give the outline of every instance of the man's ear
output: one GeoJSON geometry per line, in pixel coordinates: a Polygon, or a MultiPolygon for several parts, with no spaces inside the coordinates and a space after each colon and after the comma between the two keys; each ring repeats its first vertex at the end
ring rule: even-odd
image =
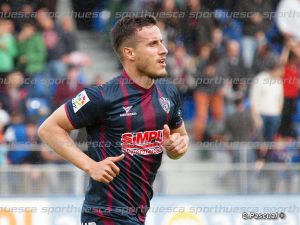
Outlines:
{"type": "Polygon", "coordinates": [[[133,48],[127,47],[123,47],[123,57],[131,61],[134,61],[135,59],[135,53],[133,48]]]}

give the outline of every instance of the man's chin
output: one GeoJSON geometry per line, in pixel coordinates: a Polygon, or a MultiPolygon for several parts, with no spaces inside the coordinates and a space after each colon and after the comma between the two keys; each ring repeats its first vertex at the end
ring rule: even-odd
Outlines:
{"type": "Polygon", "coordinates": [[[163,78],[167,76],[168,74],[166,70],[162,71],[159,72],[161,73],[151,74],[149,76],[150,78],[155,79],[163,78]]]}

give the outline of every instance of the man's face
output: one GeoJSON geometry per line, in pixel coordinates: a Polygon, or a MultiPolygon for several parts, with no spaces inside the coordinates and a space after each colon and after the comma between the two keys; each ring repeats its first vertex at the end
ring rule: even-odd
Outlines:
{"type": "Polygon", "coordinates": [[[271,71],[271,75],[274,77],[279,78],[283,76],[284,68],[283,66],[278,66],[278,67],[274,69],[271,71]]]}
{"type": "Polygon", "coordinates": [[[35,32],[35,28],[32,26],[25,26],[23,29],[23,31],[26,35],[27,38],[29,38],[33,36],[35,32]]]}
{"type": "Polygon", "coordinates": [[[166,56],[168,52],[162,42],[162,36],[160,31],[157,26],[147,26],[137,31],[135,39],[136,39],[136,43],[133,49],[135,56],[135,65],[140,74],[142,74],[152,78],[158,78],[163,77],[167,75],[166,66],[166,56]]]}

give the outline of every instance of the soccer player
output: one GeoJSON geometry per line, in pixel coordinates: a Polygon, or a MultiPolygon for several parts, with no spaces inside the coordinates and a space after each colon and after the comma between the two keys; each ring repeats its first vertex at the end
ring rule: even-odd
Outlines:
{"type": "Polygon", "coordinates": [[[121,75],[100,86],[86,88],[75,97],[58,108],[39,128],[39,137],[65,159],[84,171],[91,177],[85,197],[81,218],[82,224],[105,225],[131,225],[144,224],[147,211],[153,194],[152,185],[161,162],[163,151],[172,159],[177,159],[187,152],[189,139],[182,118],[180,107],[180,96],[174,85],[161,78],[166,77],[166,56],[168,52],[162,42],[162,36],[154,17],[149,16],[145,17],[125,17],[118,21],[112,31],[112,40],[113,46],[124,68],[121,75]],[[88,155],[84,154],[75,144],[69,136],[70,130],[86,127],[88,135],[88,155]]]}

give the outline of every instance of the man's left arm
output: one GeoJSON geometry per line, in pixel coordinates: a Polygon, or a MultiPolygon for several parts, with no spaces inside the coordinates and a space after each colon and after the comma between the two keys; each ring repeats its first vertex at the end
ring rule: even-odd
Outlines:
{"type": "Polygon", "coordinates": [[[168,125],[164,125],[163,135],[164,135],[163,147],[164,147],[169,158],[174,159],[178,159],[182,157],[187,151],[189,142],[189,138],[183,122],[182,122],[181,126],[175,129],[170,130],[169,126],[168,125]]]}

